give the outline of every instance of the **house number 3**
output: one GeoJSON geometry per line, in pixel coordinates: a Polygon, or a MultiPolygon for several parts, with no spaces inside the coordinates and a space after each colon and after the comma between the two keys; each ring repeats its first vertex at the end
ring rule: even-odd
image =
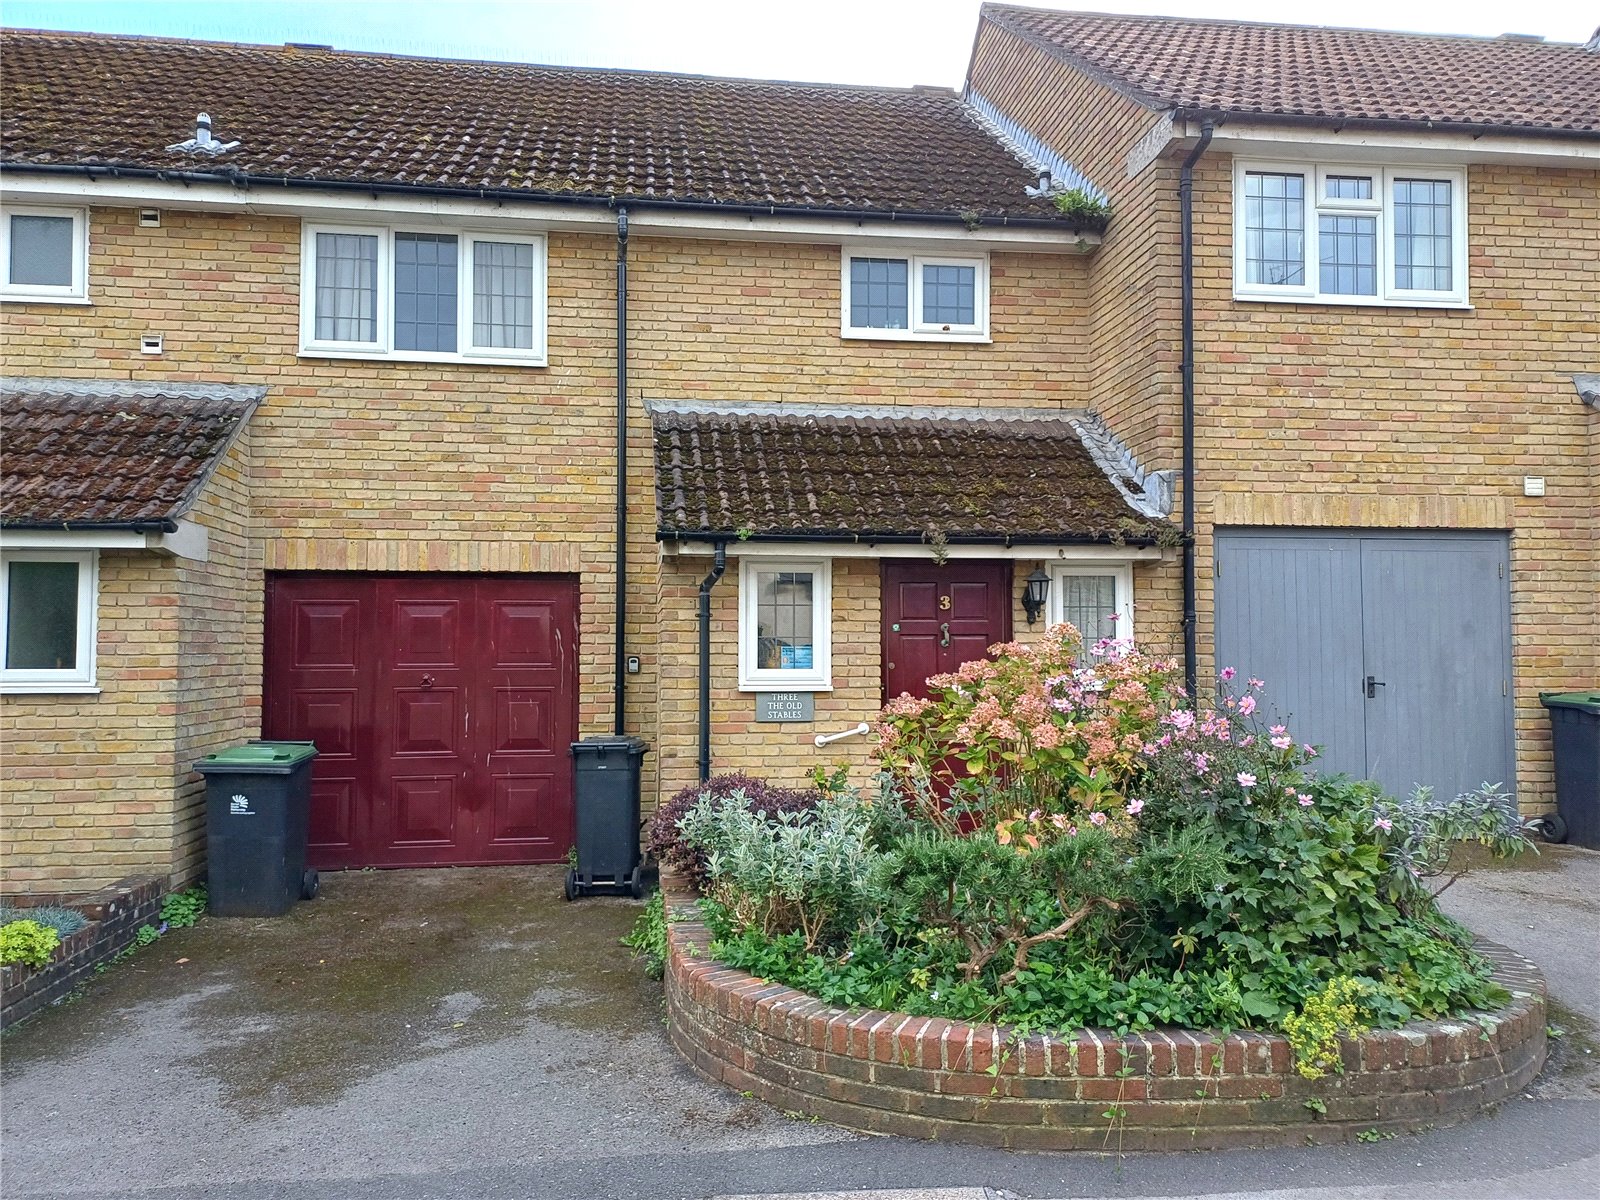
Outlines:
{"type": "Polygon", "coordinates": [[[948,595],[941,595],[939,598],[938,606],[941,611],[947,611],[951,609],[952,605],[951,597],[948,595]]]}

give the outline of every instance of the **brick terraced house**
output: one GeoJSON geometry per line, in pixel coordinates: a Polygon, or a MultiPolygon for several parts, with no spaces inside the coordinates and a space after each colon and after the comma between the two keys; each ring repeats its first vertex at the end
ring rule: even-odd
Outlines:
{"type": "Polygon", "coordinates": [[[1273,702],[1338,765],[1400,787],[1506,781],[1529,813],[1548,806],[1552,765],[1538,695],[1600,677],[1600,426],[1593,377],[1600,372],[1600,52],[1585,46],[986,8],[963,92],[809,85],[42,32],[4,35],[0,293],[5,346],[3,536],[4,880],[9,888],[74,890],[137,872],[187,879],[204,867],[198,756],[251,735],[316,739],[312,859],[323,867],[559,861],[572,841],[571,740],[612,731],[645,737],[647,801],[713,770],[740,768],[790,782],[841,760],[865,769],[868,739],[844,736],[893,695],[1001,640],[1059,620],[1173,649],[1202,681],[1219,660],[1267,677],[1273,702]],[[1073,189],[1110,203],[1111,219],[1063,215],[1051,194],[1073,189]]]}

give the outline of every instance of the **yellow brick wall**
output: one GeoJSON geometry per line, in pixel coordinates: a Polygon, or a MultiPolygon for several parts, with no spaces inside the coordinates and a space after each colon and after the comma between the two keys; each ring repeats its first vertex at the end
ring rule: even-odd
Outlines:
{"type": "Polygon", "coordinates": [[[1220,153],[1203,159],[1196,186],[1198,554],[1203,652],[1210,653],[1213,524],[1509,529],[1516,742],[1520,801],[1526,811],[1544,811],[1553,799],[1548,720],[1537,693],[1591,687],[1600,681],[1600,588],[1593,439],[1600,416],[1580,404],[1570,376],[1600,363],[1600,322],[1594,314],[1600,282],[1600,172],[1491,165],[1468,167],[1469,297],[1472,311],[1248,303],[1231,299],[1232,162],[1220,153]],[[1522,496],[1523,476],[1543,476],[1548,494],[1537,499],[1522,496]]]}
{"type": "Polygon", "coordinates": [[[173,558],[147,552],[103,551],[99,557],[97,695],[13,695],[3,699],[1,828],[4,836],[3,883],[8,890],[51,892],[81,890],[131,874],[165,874],[173,854],[175,745],[180,669],[178,569],[173,558]]]}
{"type": "MultiPolygon", "coordinates": [[[[1551,771],[1547,720],[1537,694],[1600,683],[1600,513],[1596,500],[1600,416],[1580,406],[1569,376],[1600,365],[1600,322],[1593,316],[1600,283],[1600,172],[1479,164],[1468,170],[1470,311],[1234,302],[1232,298],[1232,160],[1216,149],[1201,161],[1196,178],[1197,508],[1202,681],[1211,668],[1213,525],[1500,529],[1511,531],[1513,658],[1519,798],[1526,812],[1550,805],[1551,771]],[[1544,476],[1547,496],[1523,498],[1523,475],[1544,476]]],[[[1159,116],[984,21],[970,78],[979,91],[1082,168],[1113,196],[1113,227],[1091,265],[1097,377],[1090,394],[1114,430],[1154,466],[1175,465],[1181,451],[1179,213],[1176,185],[1182,150],[1173,150],[1130,180],[1126,156],[1159,116]]],[[[1136,588],[1141,642],[1164,630],[1179,638],[1181,576],[1173,563],[1136,588]]],[[[1287,149],[1268,157],[1303,159],[1287,149]]]]}
{"type": "MultiPolygon", "coordinates": [[[[1090,338],[1084,358],[1090,369],[1089,402],[1148,469],[1175,469],[1181,460],[1180,399],[1181,298],[1178,253],[1177,163],[1168,157],[1129,177],[1128,152],[1156,122],[1159,116],[986,21],[980,23],[968,85],[1031,133],[1053,147],[1108,194],[1112,217],[1102,245],[1090,259],[1090,338]]],[[[1141,568],[1135,583],[1136,622],[1141,636],[1181,641],[1182,577],[1177,561],[1141,568]]],[[[1175,503],[1181,503],[1181,488],[1175,490],[1175,503]]]]}
{"type": "MultiPolygon", "coordinates": [[[[96,208],[91,214],[90,306],[0,305],[8,372],[86,378],[197,380],[267,385],[268,395],[251,424],[247,460],[214,486],[250,499],[249,519],[214,530],[214,540],[243,546],[244,564],[169,577],[165,595],[184,596],[185,642],[174,642],[165,724],[145,729],[168,746],[160,824],[171,872],[186,875],[197,863],[198,779],[186,771],[210,739],[258,733],[262,570],[536,571],[576,576],[580,585],[580,735],[611,729],[614,460],[614,237],[606,232],[551,234],[549,241],[549,368],[314,359],[298,357],[300,223],[287,217],[165,211],[160,228],[139,228],[132,210],[96,208]],[[138,338],[148,331],[165,335],[161,357],[141,355],[138,338]]],[[[839,338],[839,249],[826,246],[634,237],[631,259],[629,652],[641,655],[643,672],[628,679],[628,729],[661,744],[646,761],[646,795],[655,794],[657,764],[695,754],[656,729],[657,691],[676,688],[663,647],[694,614],[694,596],[658,580],[652,465],[644,398],[1066,406],[1085,406],[1093,375],[1084,352],[1091,301],[1085,256],[996,253],[991,259],[993,343],[981,346],[849,341],[839,338]]],[[[13,751],[51,759],[50,742],[32,742],[28,711],[37,707],[81,717],[74,705],[53,699],[5,705],[13,751]]],[[[76,787],[100,790],[100,778],[56,783],[59,807],[76,787]]],[[[876,625],[864,651],[877,669],[876,625]]],[[[119,674],[115,656],[101,659],[108,680],[119,674]]]]}

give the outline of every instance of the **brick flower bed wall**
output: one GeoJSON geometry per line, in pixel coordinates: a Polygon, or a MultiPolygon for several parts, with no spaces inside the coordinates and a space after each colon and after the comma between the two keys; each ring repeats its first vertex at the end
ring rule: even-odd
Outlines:
{"type": "Polygon", "coordinates": [[[82,912],[91,922],[84,928],[62,939],[51,962],[38,970],[21,964],[0,967],[0,1028],[5,1028],[64,997],[90,977],[96,966],[112,958],[132,942],[140,925],[157,923],[165,891],[163,880],[152,877],[131,877],[91,893],[63,895],[32,894],[7,898],[7,902],[19,909],[59,904],[82,912]]]}
{"type": "Polygon", "coordinates": [[[1352,1140],[1361,1130],[1410,1131],[1459,1122],[1514,1094],[1537,1074],[1546,1054],[1545,985],[1535,966],[1499,945],[1480,943],[1512,999],[1504,1008],[1472,1020],[1420,1022],[1342,1042],[1344,1072],[1311,1082],[1293,1072],[1289,1043],[1277,1035],[1170,1030],[1120,1037],[1108,1031],[1083,1031],[1073,1038],[1029,1036],[1016,1046],[994,1025],[840,1008],[709,960],[709,932],[699,921],[692,894],[681,881],[665,878],[670,956],[665,979],[671,1040],[699,1074],[779,1106],[864,1131],[1028,1149],[1171,1150],[1283,1145],[1352,1140]]]}

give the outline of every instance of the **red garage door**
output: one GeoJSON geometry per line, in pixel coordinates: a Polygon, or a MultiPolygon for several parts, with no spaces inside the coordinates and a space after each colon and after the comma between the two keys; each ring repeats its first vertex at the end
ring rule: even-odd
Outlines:
{"type": "Polygon", "coordinates": [[[267,590],[264,727],[267,738],[312,739],[321,752],[314,766],[310,842],[310,864],[323,869],[370,866],[468,865],[559,861],[572,845],[572,784],[568,746],[575,736],[577,588],[573,581],[501,576],[419,575],[352,575],[322,573],[269,575],[267,590]]]}

